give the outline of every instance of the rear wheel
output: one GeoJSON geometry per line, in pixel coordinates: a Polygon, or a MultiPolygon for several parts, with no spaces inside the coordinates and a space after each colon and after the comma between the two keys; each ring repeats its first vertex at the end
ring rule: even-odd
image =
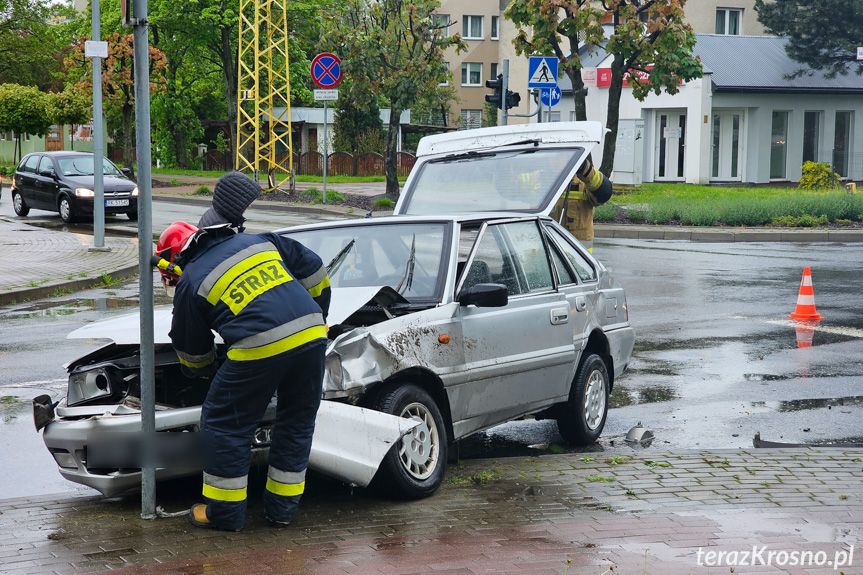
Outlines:
{"type": "Polygon", "coordinates": [[[432,495],[442,483],[445,473],[447,461],[447,434],[445,425],[438,406],[426,391],[414,384],[404,384],[384,390],[374,401],[374,408],[379,411],[418,421],[419,425],[397,442],[385,457],[374,479],[374,484],[382,493],[402,499],[416,499],[432,495]]]}
{"type": "Polygon", "coordinates": [[[68,196],[65,195],[60,198],[58,207],[60,216],[62,220],[66,223],[73,223],[75,220],[75,215],[73,212],[71,202],[68,196]]]}
{"type": "Polygon", "coordinates": [[[559,431],[564,440],[573,445],[585,446],[594,443],[600,436],[607,418],[610,381],[607,366],[601,357],[595,354],[589,354],[582,361],[571,389],[568,402],[558,406],[557,422],[559,431]]]}
{"type": "Polygon", "coordinates": [[[23,217],[28,215],[30,210],[29,206],[27,206],[23,198],[20,193],[16,191],[12,194],[13,202],[13,207],[16,214],[23,217]]]}

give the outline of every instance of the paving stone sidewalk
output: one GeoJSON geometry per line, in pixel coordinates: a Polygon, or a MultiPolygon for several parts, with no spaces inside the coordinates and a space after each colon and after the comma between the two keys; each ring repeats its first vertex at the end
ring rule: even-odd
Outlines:
{"type": "Polygon", "coordinates": [[[105,244],[111,251],[91,251],[93,235],[54,231],[0,218],[0,243],[4,259],[3,272],[0,276],[0,305],[3,305],[85,289],[104,282],[110,275],[110,281],[138,275],[138,242],[136,238],[106,237],[105,244]]]}
{"type": "MultiPolygon", "coordinates": [[[[191,528],[184,517],[141,521],[139,498],[46,497],[0,501],[0,572],[11,574],[112,572],[118,570],[128,574],[267,573],[290,575],[369,574],[601,574],[784,573],[795,574],[860,573],[863,555],[858,548],[863,526],[863,451],[834,448],[660,452],[635,452],[630,456],[607,457],[601,453],[467,461],[450,467],[443,489],[429,499],[408,502],[388,501],[364,490],[356,490],[312,476],[297,521],[285,531],[266,527],[259,499],[251,498],[247,525],[242,533],[227,533],[191,528]]],[[[167,510],[182,510],[198,499],[199,481],[159,485],[158,500],[167,510]]],[[[250,494],[261,490],[263,477],[255,476],[250,494]]]]}

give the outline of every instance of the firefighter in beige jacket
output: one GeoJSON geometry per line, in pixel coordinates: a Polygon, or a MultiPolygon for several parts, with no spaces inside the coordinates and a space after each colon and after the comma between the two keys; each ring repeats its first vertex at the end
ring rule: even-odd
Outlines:
{"type": "Polygon", "coordinates": [[[588,158],[577,172],[571,183],[568,191],[559,198],[551,213],[551,217],[558,221],[586,247],[591,251],[594,235],[593,224],[594,208],[607,202],[612,196],[612,182],[600,172],[594,168],[588,158]]]}

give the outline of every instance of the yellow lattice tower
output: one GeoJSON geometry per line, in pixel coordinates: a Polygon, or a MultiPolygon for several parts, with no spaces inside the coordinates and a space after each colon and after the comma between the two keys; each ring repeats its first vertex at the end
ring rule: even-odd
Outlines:
{"type": "Polygon", "coordinates": [[[239,171],[250,170],[258,174],[262,171],[268,174],[270,186],[275,187],[275,172],[280,171],[293,175],[292,139],[290,121],[290,91],[286,0],[240,0],[238,99],[237,106],[237,153],[235,167],[239,171]],[[287,167],[283,162],[277,162],[276,157],[280,151],[286,151],[288,155],[287,167]]]}

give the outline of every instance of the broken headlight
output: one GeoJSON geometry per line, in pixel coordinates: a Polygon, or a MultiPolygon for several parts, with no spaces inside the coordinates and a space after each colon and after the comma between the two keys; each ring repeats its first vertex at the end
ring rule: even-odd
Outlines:
{"type": "Polygon", "coordinates": [[[67,397],[67,406],[72,406],[79,405],[100,398],[110,397],[113,393],[111,377],[107,369],[103,368],[95,368],[96,369],[71,374],[69,378],[67,397]]]}

